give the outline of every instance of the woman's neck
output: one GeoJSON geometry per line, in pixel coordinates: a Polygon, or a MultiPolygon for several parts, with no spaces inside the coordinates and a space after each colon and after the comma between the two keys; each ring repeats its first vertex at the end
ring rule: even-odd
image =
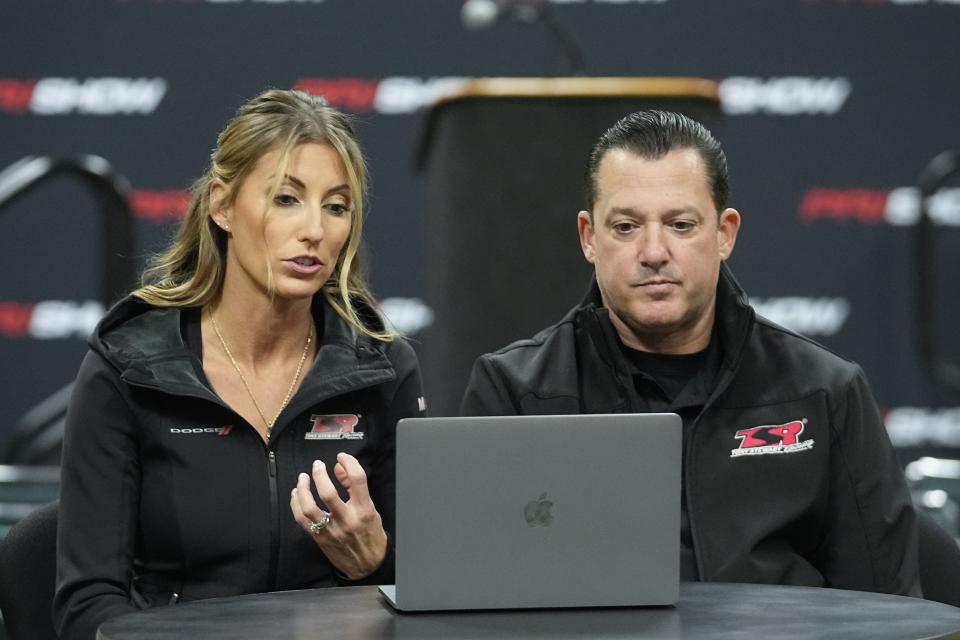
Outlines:
{"type": "Polygon", "coordinates": [[[224,285],[220,300],[205,307],[204,312],[216,326],[237,361],[245,364],[254,369],[276,360],[285,360],[302,352],[312,321],[310,298],[293,300],[276,298],[271,299],[263,294],[241,294],[224,285]]]}

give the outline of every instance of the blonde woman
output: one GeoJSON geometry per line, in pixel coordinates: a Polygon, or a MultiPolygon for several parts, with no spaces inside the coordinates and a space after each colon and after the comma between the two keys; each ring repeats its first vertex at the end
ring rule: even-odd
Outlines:
{"type": "Polygon", "coordinates": [[[90,339],[90,349],[80,369],[68,415],[63,455],[58,550],[59,576],[54,608],[55,625],[64,640],[93,640],[102,621],[138,609],[198,599],[244,593],[392,581],[391,533],[394,520],[395,425],[399,418],[421,414],[424,406],[417,358],[408,344],[384,326],[361,276],[359,261],[366,173],[363,159],[347,118],[320,99],[299,92],[271,90],[245,103],[220,135],[208,171],[195,185],[192,205],[173,244],[144,275],[144,285],[109,311],[90,339]]]}

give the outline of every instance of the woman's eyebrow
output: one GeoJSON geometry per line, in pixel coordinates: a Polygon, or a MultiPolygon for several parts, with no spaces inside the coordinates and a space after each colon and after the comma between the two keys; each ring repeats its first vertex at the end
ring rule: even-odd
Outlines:
{"type": "Polygon", "coordinates": [[[302,189],[306,188],[305,183],[295,176],[288,174],[284,175],[285,180],[290,182],[302,189]]]}
{"type": "MultiPolygon", "coordinates": [[[[285,174],[285,180],[293,184],[301,189],[306,189],[306,184],[301,180],[295,176],[290,174],[285,174]]],[[[351,190],[349,185],[344,183],[344,184],[337,185],[327,190],[327,194],[338,192],[344,192],[349,195],[351,190]]]]}

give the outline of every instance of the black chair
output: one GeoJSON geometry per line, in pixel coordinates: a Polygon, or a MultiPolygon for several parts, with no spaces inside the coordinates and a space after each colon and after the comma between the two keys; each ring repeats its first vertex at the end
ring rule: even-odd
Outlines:
{"type": "Polygon", "coordinates": [[[58,512],[58,502],[52,502],[35,510],[11,528],[7,535],[0,543],[0,607],[9,640],[59,640],[54,630],[51,611],[56,579],[56,543],[58,512]]]}
{"type": "Polygon", "coordinates": [[[918,509],[917,513],[919,552],[919,568],[921,584],[925,599],[960,607],[960,544],[928,514],[918,509]]]}

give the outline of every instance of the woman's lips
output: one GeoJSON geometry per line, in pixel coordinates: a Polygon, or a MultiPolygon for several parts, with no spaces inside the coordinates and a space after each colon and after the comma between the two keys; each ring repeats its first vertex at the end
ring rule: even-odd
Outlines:
{"type": "Polygon", "coordinates": [[[296,259],[283,260],[292,270],[298,273],[309,275],[315,274],[323,268],[323,263],[315,259],[294,258],[296,259]]]}

